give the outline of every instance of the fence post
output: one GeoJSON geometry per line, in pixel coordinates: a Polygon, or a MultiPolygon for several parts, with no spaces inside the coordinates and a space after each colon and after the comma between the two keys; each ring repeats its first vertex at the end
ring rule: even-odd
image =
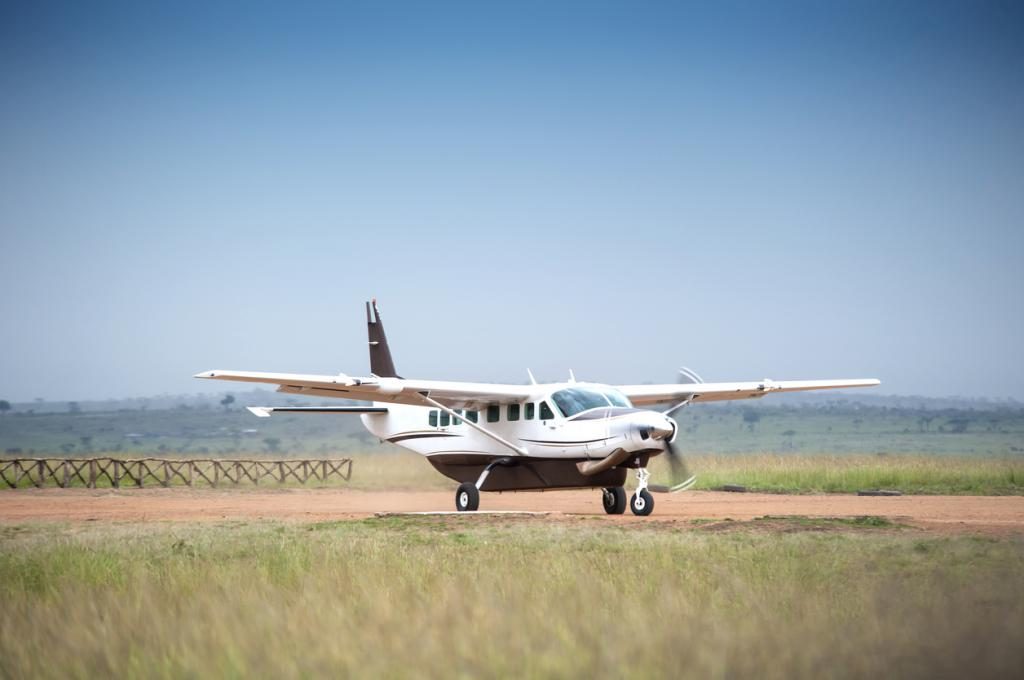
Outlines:
{"type": "Polygon", "coordinates": [[[121,461],[116,459],[112,460],[113,468],[113,486],[118,489],[120,488],[121,472],[121,461]]]}
{"type": "Polygon", "coordinates": [[[67,488],[69,484],[69,470],[68,472],[69,464],[66,458],[62,462],[62,475],[60,487],[67,488]]]}
{"type": "Polygon", "coordinates": [[[88,464],[88,488],[96,488],[96,463],[95,459],[89,459],[88,464]]]}

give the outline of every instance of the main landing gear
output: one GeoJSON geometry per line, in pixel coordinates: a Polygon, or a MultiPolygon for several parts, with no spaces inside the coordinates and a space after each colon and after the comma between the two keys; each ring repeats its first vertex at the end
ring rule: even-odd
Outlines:
{"type": "Polygon", "coordinates": [[[479,509],[480,496],[479,491],[474,483],[461,483],[456,492],[456,507],[458,511],[475,511],[479,509]]]}
{"type": "Polygon", "coordinates": [[[602,498],[604,510],[608,514],[616,515],[624,513],[626,506],[626,493],[623,487],[611,487],[602,489],[602,498]]]}

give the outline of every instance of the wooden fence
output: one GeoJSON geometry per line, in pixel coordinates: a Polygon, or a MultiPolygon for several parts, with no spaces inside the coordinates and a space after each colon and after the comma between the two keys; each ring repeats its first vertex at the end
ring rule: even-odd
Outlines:
{"type": "Polygon", "coordinates": [[[128,459],[103,457],[76,459],[46,458],[0,459],[0,480],[10,488],[28,486],[41,487],[53,485],[63,488],[74,486],[119,488],[127,486],[142,488],[147,484],[168,487],[174,484],[183,484],[189,487],[204,483],[216,488],[223,484],[261,483],[264,479],[279,483],[294,481],[304,485],[311,480],[323,482],[332,479],[350,480],[352,469],[352,458],[297,460],[160,459],[154,458],[128,459]]]}

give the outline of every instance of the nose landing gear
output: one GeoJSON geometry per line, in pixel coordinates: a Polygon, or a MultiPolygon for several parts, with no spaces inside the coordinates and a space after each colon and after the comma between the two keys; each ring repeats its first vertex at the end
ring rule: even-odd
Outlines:
{"type": "Polygon", "coordinates": [[[647,489],[650,472],[645,468],[641,467],[636,469],[637,479],[637,490],[630,499],[630,508],[633,513],[638,516],[647,516],[651,514],[654,508],[654,498],[647,489]]]}

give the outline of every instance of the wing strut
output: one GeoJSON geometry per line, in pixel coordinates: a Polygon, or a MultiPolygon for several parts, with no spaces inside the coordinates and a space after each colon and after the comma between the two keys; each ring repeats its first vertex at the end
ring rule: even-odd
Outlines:
{"type": "Polygon", "coordinates": [[[429,397],[429,393],[424,391],[418,393],[424,402],[439,409],[460,420],[469,426],[513,451],[518,455],[523,456],[529,456],[527,449],[518,447],[496,434],[467,419],[465,416],[460,414],[437,401],[429,397]]]}

